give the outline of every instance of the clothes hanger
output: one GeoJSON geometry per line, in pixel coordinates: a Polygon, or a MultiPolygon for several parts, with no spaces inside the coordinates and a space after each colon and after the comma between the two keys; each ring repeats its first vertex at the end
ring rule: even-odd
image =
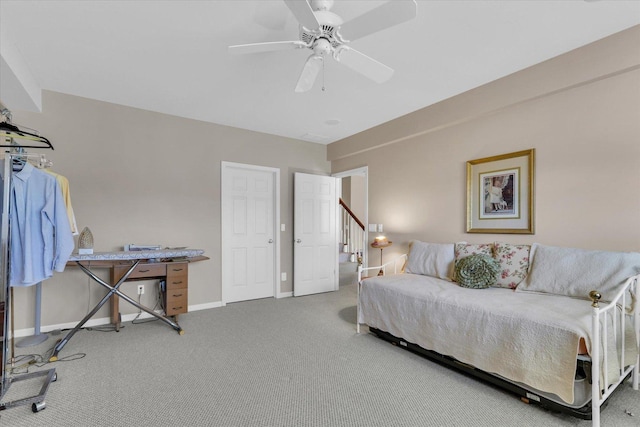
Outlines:
{"type": "MultiPolygon", "coordinates": [[[[48,148],[54,151],[54,148],[50,141],[46,138],[33,133],[20,130],[18,127],[7,122],[0,122],[0,135],[8,138],[21,139],[38,143],[44,144],[46,145],[24,145],[20,144],[21,147],[26,148],[48,148]]],[[[0,147],[15,147],[15,144],[7,144],[5,140],[5,144],[0,144],[0,147]]]]}
{"type": "Polygon", "coordinates": [[[24,151],[22,146],[13,146],[14,150],[10,153],[9,151],[5,153],[11,155],[12,163],[12,169],[14,172],[22,170],[22,169],[27,161],[35,167],[39,169],[47,169],[53,167],[53,161],[47,159],[45,154],[39,153],[28,153],[24,151]]]}

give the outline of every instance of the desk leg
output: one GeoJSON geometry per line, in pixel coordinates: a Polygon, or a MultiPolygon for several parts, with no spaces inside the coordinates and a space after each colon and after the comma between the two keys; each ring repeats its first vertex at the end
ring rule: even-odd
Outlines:
{"type": "Polygon", "coordinates": [[[71,330],[67,334],[59,343],[57,343],[51,356],[49,359],[50,363],[58,360],[58,354],[67,343],[75,334],[90,318],[94,316],[97,312],[115,293],[119,292],[118,289],[121,284],[125,282],[128,277],[138,265],[140,261],[139,261],[134,262],[127,272],[122,277],[113,287],[107,285],[98,277],[94,273],[79,262],[77,262],[78,266],[88,275],[97,282],[107,287],[109,291],[101,301],[71,330]]]}
{"type": "Polygon", "coordinates": [[[114,325],[116,332],[119,332],[121,324],[121,315],[119,309],[119,298],[117,294],[113,294],[110,300],[110,304],[111,322],[114,325]]]}

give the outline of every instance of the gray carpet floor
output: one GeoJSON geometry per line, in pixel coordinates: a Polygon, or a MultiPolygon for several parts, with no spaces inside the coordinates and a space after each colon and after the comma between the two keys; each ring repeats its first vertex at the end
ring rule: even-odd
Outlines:
{"type": "MultiPolygon", "coordinates": [[[[59,379],[50,386],[44,410],[35,414],[25,405],[0,412],[0,425],[13,427],[64,426],[425,426],[591,426],[590,422],[523,404],[517,397],[393,346],[367,333],[355,334],[355,285],[344,285],[336,292],[296,298],[269,299],[230,304],[225,307],[189,313],[179,318],[186,335],[180,336],[167,326],[158,322],[126,325],[119,333],[82,330],[66,346],[60,354],[61,359],[84,353],[82,358],[43,366],[39,369],[56,368],[59,379]]],[[[632,390],[629,381],[610,400],[602,415],[603,426],[640,426],[640,392],[632,390]]],[[[20,385],[16,383],[5,397],[15,399],[39,384],[20,385]]],[[[40,346],[21,350],[43,353],[54,344],[56,336],[40,346]]]]}

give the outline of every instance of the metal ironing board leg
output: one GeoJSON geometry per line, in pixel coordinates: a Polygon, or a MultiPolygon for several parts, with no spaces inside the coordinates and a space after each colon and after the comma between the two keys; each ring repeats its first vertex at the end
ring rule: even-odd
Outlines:
{"type": "MultiPolygon", "coordinates": [[[[137,266],[141,262],[137,259],[118,282],[113,286],[105,285],[110,290],[95,307],[71,330],[67,334],[61,341],[57,343],[52,354],[49,359],[50,362],[54,362],[58,360],[58,354],[62,349],[78,330],[80,330],[89,319],[94,316],[101,307],[110,299],[113,294],[117,292],[118,287],[124,282],[137,266]]],[[[92,278],[100,283],[101,279],[99,278],[92,272],[78,262],[77,263],[81,268],[81,269],[92,278]]]]}
{"type": "Polygon", "coordinates": [[[76,332],[115,294],[126,301],[143,311],[157,318],[170,326],[181,335],[185,334],[181,327],[174,321],[157,313],[134,300],[124,293],[120,292],[119,287],[124,283],[139,264],[141,260],[135,260],[131,266],[119,280],[112,286],[97,276],[89,269],[82,264],[80,260],[75,262],[81,269],[84,272],[96,282],[109,290],[109,291],[101,301],[55,346],[52,355],[49,359],[50,363],[58,360],[58,354],[76,332]]]}
{"type": "Polygon", "coordinates": [[[115,293],[121,298],[138,308],[159,319],[169,325],[181,335],[183,334],[182,328],[175,322],[168,318],[161,315],[142,305],[124,293],[120,292],[118,288],[122,282],[124,282],[135,268],[140,261],[137,261],[113,287],[103,280],[98,277],[90,270],[78,262],[78,264],[82,270],[100,284],[110,290],[109,297],[115,293]]]}
{"type": "MultiPolygon", "coordinates": [[[[58,354],[75,334],[91,317],[95,315],[102,306],[114,296],[118,296],[134,306],[169,325],[181,335],[185,334],[179,324],[170,318],[161,315],[139,303],[120,291],[119,287],[127,280],[141,261],[178,258],[198,261],[209,258],[201,256],[204,251],[200,249],[160,250],[150,250],[130,252],[126,251],[108,252],[100,252],[93,254],[72,255],[68,262],[75,262],[82,271],[95,281],[109,290],[106,296],[61,340],[55,346],[49,361],[54,362],[58,359],[58,354]],[[116,261],[132,261],[133,263],[113,286],[95,275],[89,268],[85,267],[82,262],[101,261],[103,266],[116,261]]],[[[126,267],[127,265],[117,264],[121,267],[126,267]]],[[[124,269],[120,268],[118,275],[124,269]]],[[[113,263],[111,268],[116,268],[113,263]]]]}

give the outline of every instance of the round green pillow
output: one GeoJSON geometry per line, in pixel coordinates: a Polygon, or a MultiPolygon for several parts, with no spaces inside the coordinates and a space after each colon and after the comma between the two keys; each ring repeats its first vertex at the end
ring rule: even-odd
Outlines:
{"type": "Polygon", "coordinates": [[[474,254],[458,260],[455,266],[455,273],[456,281],[463,287],[479,289],[489,287],[496,283],[497,276],[500,270],[499,263],[492,256],[481,254],[474,254]]]}

